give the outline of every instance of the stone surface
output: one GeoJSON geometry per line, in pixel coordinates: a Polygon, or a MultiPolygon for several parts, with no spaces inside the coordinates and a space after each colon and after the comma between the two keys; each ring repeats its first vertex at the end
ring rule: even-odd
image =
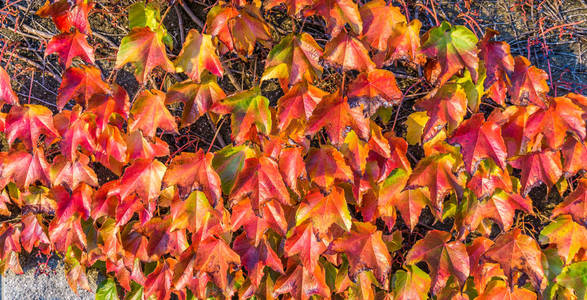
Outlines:
{"type": "Polygon", "coordinates": [[[1,281],[0,290],[1,300],[23,300],[27,299],[36,300],[44,300],[95,299],[94,291],[96,290],[97,284],[101,279],[96,270],[90,270],[87,274],[92,292],[78,288],[78,295],[75,294],[68,284],[65,277],[63,261],[56,256],[50,258],[44,272],[39,271],[44,268],[39,266],[46,261],[46,257],[42,256],[38,257],[34,255],[21,254],[20,261],[24,274],[20,275],[16,275],[9,270],[2,276],[1,281]]]}

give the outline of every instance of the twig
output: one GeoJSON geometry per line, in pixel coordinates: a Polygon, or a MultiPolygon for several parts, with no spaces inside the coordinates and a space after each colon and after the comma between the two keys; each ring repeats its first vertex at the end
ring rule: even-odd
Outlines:
{"type": "Polygon", "coordinates": [[[178,7],[175,4],[173,7],[178,19],[179,32],[180,34],[181,45],[183,45],[185,39],[185,35],[183,26],[183,19],[180,12],[178,7]]]}
{"type": "Polygon", "coordinates": [[[39,64],[25,57],[23,57],[13,52],[11,52],[10,55],[12,55],[14,59],[15,58],[25,62],[36,68],[40,70],[43,70],[49,74],[54,79],[59,82],[61,82],[61,77],[49,70],[48,70],[39,64]]]}
{"type": "Polygon", "coordinates": [[[188,15],[193,22],[201,28],[205,27],[204,26],[203,22],[197,17],[185,3],[184,1],[179,1],[180,4],[184,10],[188,15]]]}

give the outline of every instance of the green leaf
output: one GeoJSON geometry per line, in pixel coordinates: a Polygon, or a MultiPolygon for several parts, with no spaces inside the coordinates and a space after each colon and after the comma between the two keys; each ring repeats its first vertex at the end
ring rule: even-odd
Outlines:
{"type": "Polygon", "coordinates": [[[224,194],[229,194],[233,186],[236,179],[236,175],[240,172],[244,165],[245,159],[252,157],[254,154],[252,149],[244,145],[233,147],[235,146],[229,145],[216,152],[212,161],[212,166],[221,178],[221,187],[224,194]]]}
{"type": "Polygon", "coordinates": [[[106,280],[101,282],[96,292],[96,300],[118,300],[119,298],[115,281],[111,278],[109,278],[106,280]]]}
{"type": "Polygon", "coordinates": [[[561,274],[556,278],[556,282],[562,286],[574,291],[575,295],[580,299],[585,299],[587,287],[587,260],[582,262],[574,263],[564,268],[561,274]]]}
{"type": "Polygon", "coordinates": [[[146,5],[144,1],[140,1],[131,6],[129,9],[128,18],[129,16],[129,30],[138,27],[149,27],[152,31],[156,32],[166,45],[172,49],[173,47],[173,40],[169,34],[168,36],[167,30],[161,22],[160,8],[158,2],[151,2],[146,5]]]}
{"type": "Polygon", "coordinates": [[[132,283],[131,281],[131,291],[130,291],[125,294],[124,300],[142,300],[143,298],[143,286],[142,286],[137,283],[133,281],[132,283]]]}

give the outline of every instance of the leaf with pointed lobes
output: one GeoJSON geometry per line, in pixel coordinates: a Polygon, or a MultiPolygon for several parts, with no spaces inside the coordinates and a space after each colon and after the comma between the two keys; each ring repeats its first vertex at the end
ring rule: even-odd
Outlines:
{"type": "MultiPolygon", "coordinates": [[[[501,124],[502,130],[502,134],[508,150],[508,158],[510,158],[527,153],[530,145],[529,141],[525,134],[529,117],[535,113],[539,108],[533,105],[526,106],[509,106],[502,112],[498,123],[501,124]]],[[[496,117],[500,115],[496,113],[496,117]]]]}
{"type": "Polygon", "coordinates": [[[305,163],[303,157],[304,149],[301,147],[290,147],[281,150],[278,163],[279,169],[286,185],[295,193],[299,195],[301,187],[304,185],[299,182],[301,181],[307,181],[308,178],[305,163]]]}
{"type": "Polygon", "coordinates": [[[91,203],[91,211],[90,216],[95,220],[103,216],[114,217],[119,200],[118,184],[118,180],[112,180],[101,185],[95,193],[91,203]]]}
{"type": "Polygon", "coordinates": [[[386,4],[384,0],[377,0],[368,2],[359,8],[360,15],[363,22],[363,27],[362,34],[365,41],[374,49],[381,51],[385,51],[388,46],[388,40],[393,34],[394,30],[399,23],[405,23],[406,19],[398,7],[386,4]]]}
{"type": "Polygon", "coordinates": [[[506,169],[500,169],[491,159],[480,162],[479,167],[467,184],[467,188],[474,192],[476,197],[481,200],[492,195],[497,188],[509,193],[513,192],[513,187],[510,175],[506,169]]]}
{"type": "Polygon", "coordinates": [[[388,107],[399,104],[400,100],[402,97],[402,93],[397,86],[395,75],[390,71],[382,69],[375,69],[361,73],[350,85],[347,92],[349,99],[354,103],[356,102],[364,104],[369,115],[373,115],[380,106],[388,107]]]}
{"type": "Polygon", "coordinates": [[[285,255],[289,257],[296,255],[298,256],[305,268],[309,269],[310,272],[316,269],[319,265],[319,259],[321,254],[326,250],[327,246],[326,242],[318,237],[319,233],[314,228],[312,222],[307,221],[294,227],[288,232],[284,247],[285,255]]]}
{"type": "Polygon", "coordinates": [[[212,162],[213,167],[221,178],[221,186],[223,194],[229,194],[235,182],[237,175],[242,169],[246,159],[256,156],[256,153],[250,148],[244,145],[236,146],[229,145],[215,153],[212,162]]]}
{"type": "Polygon", "coordinates": [[[7,156],[0,156],[0,187],[4,188],[9,182],[14,182],[19,188],[25,188],[38,181],[47,186],[50,186],[49,164],[47,162],[42,148],[35,148],[32,153],[21,150],[9,152],[7,156]]]}
{"type": "Polygon", "coordinates": [[[462,197],[463,191],[462,187],[463,185],[460,179],[456,177],[453,171],[457,168],[456,161],[452,154],[439,154],[427,157],[419,161],[416,167],[409,178],[405,189],[413,189],[419,187],[427,187],[430,193],[430,198],[432,205],[438,213],[442,211],[442,204],[445,196],[454,191],[459,199],[462,197]]]}
{"type": "Polygon", "coordinates": [[[113,84],[112,89],[112,94],[96,94],[88,100],[87,111],[94,113],[96,117],[97,128],[101,131],[110,123],[120,128],[124,120],[128,119],[130,106],[130,99],[125,89],[117,84],[113,84]]]}
{"type": "Polygon", "coordinates": [[[120,184],[119,189],[121,200],[131,195],[135,191],[138,195],[145,203],[154,200],[159,195],[161,188],[161,182],[167,167],[157,160],[153,160],[139,159],[125,169],[124,173],[120,179],[120,184]]]}
{"type": "Polygon", "coordinates": [[[526,104],[529,102],[543,108],[547,106],[546,95],[549,91],[549,87],[547,82],[548,76],[545,71],[539,69],[531,64],[526,57],[518,56],[514,58],[515,64],[514,70],[511,76],[511,86],[508,90],[513,104],[520,105],[526,104]]]}
{"type": "Polygon", "coordinates": [[[569,99],[565,97],[550,98],[548,107],[540,109],[530,115],[527,121],[524,136],[534,144],[542,138],[545,145],[551,149],[559,149],[565,141],[568,132],[572,133],[581,140],[585,140],[587,135],[586,131],[585,118],[582,117],[582,111],[580,107],[575,104],[569,99]]]}
{"type": "Polygon", "coordinates": [[[587,262],[582,261],[571,264],[567,266],[562,270],[561,274],[556,277],[556,282],[561,285],[574,292],[578,299],[584,299],[586,294],[587,280],[587,262]]]}
{"type": "Polygon", "coordinates": [[[269,28],[261,15],[260,9],[254,3],[248,4],[241,8],[236,7],[221,0],[217,5],[212,8],[208,13],[206,21],[206,33],[219,38],[219,39],[226,47],[230,51],[236,50],[239,54],[249,56],[253,53],[254,48],[257,41],[264,44],[271,40],[271,36],[269,28]]]}
{"type": "Polygon", "coordinates": [[[420,49],[421,45],[420,35],[420,31],[422,24],[417,18],[408,23],[403,22],[395,25],[392,33],[388,41],[387,51],[374,56],[375,61],[379,66],[390,63],[395,61],[404,59],[414,63],[422,65],[425,62],[425,58],[420,49]]]}
{"type": "Polygon", "coordinates": [[[23,142],[28,149],[32,149],[36,146],[42,133],[46,136],[46,140],[49,141],[60,136],[53,122],[53,114],[46,106],[31,104],[26,104],[22,106],[12,106],[5,120],[5,132],[7,141],[11,146],[17,138],[23,142]]]}
{"type": "Polygon", "coordinates": [[[208,74],[201,77],[201,83],[195,83],[191,80],[187,80],[173,85],[168,89],[165,99],[165,104],[171,104],[177,102],[183,102],[184,104],[181,126],[182,128],[190,125],[207,112],[211,110],[212,107],[222,99],[227,98],[224,92],[217,83],[215,77],[208,74]]]}
{"type": "Polygon", "coordinates": [[[22,221],[23,227],[21,234],[20,239],[23,249],[30,253],[34,247],[42,249],[47,249],[51,242],[50,241],[46,233],[46,228],[43,224],[42,219],[42,215],[37,215],[29,212],[22,217],[22,221]]]}
{"type": "Polygon", "coordinates": [[[563,215],[558,217],[551,223],[545,227],[540,233],[539,240],[541,244],[549,244],[554,245],[557,252],[564,260],[566,264],[570,263],[581,249],[587,249],[587,229],[574,221],[570,215],[563,215]]]}
{"type": "Polygon", "coordinates": [[[426,262],[431,271],[430,273],[432,281],[432,293],[437,294],[446,284],[451,275],[455,277],[462,287],[469,274],[470,270],[469,260],[469,256],[463,243],[459,241],[448,242],[451,238],[451,234],[448,232],[433,230],[428,232],[424,238],[416,243],[408,253],[405,264],[413,264],[419,261],[426,262]]]}
{"type": "Polygon", "coordinates": [[[71,246],[77,246],[79,249],[86,250],[86,235],[81,224],[81,219],[79,215],[75,215],[65,220],[58,218],[54,218],[52,222],[49,224],[48,233],[52,244],[57,251],[64,252],[71,246]]]}
{"type": "Polygon", "coordinates": [[[542,253],[537,243],[532,237],[522,234],[521,229],[517,228],[501,234],[495,241],[495,243],[483,256],[490,261],[499,263],[510,283],[514,283],[515,271],[522,271],[528,275],[534,287],[538,290],[543,291],[547,284],[542,262],[542,253]]]}
{"type": "Polygon", "coordinates": [[[212,36],[207,34],[200,34],[196,29],[191,29],[188,33],[182,48],[178,56],[174,62],[177,72],[183,72],[191,78],[194,82],[199,83],[201,80],[203,74],[207,71],[219,77],[223,77],[223,70],[222,65],[218,56],[216,53],[216,43],[212,36]]]}
{"type": "Polygon", "coordinates": [[[371,59],[367,48],[362,43],[362,42],[355,37],[350,35],[346,31],[342,31],[329,41],[325,46],[325,50],[322,57],[326,63],[336,66],[341,67],[343,71],[354,70],[364,72],[376,68],[375,64],[371,59]]]}
{"type": "Polygon", "coordinates": [[[325,269],[319,264],[313,270],[309,269],[301,263],[296,258],[290,258],[287,262],[286,274],[279,277],[275,283],[272,297],[288,293],[293,297],[297,299],[307,300],[312,298],[313,295],[318,295],[324,297],[329,297],[331,292],[325,280],[325,269]]]}
{"type": "Polygon", "coordinates": [[[347,23],[355,34],[360,34],[363,30],[363,23],[361,19],[361,15],[358,8],[357,3],[351,0],[326,0],[322,1],[314,1],[311,7],[304,11],[304,17],[315,15],[323,17],[325,19],[328,31],[334,35],[340,32],[345,32],[344,28],[347,23]]]}
{"type": "Polygon", "coordinates": [[[311,0],[284,0],[286,1],[280,0],[268,0],[264,2],[264,7],[267,11],[282,4],[284,4],[287,8],[287,10],[288,14],[293,15],[298,15],[302,10],[308,6],[310,6],[315,1],[311,0]]]}
{"type": "Polygon", "coordinates": [[[467,112],[467,97],[465,92],[461,85],[454,83],[448,83],[416,102],[416,108],[426,111],[429,118],[423,130],[422,142],[427,142],[436,136],[446,125],[449,133],[456,129],[462,121],[467,112]]]}
{"type": "Polygon", "coordinates": [[[141,130],[145,136],[154,137],[158,127],[168,131],[177,132],[177,125],[174,118],[165,105],[165,93],[154,89],[143,91],[134,102],[130,111],[131,115],[129,122],[129,131],[141,130]]]}
{"type": "Polygon", "coordinates": [[[159,66],[164,70],[171,73],[175,73],[175,68],[173,64],[167,56],[165,47],[159,35],[147,27],[134,27],[127,36],[122,39],[117,55],[115,67],[118,69],[123,67],[127,63],[132,63],[135,67],[135,75],[139,83],[146,81],[147,77],[155,67],[159,66]]]}
{"type": "Polygon", "coordinates": [[[300,204],[296,213],[296,224],[298,225],[307,220],[311,221],[316,229],[321,235],[325,235],[333,224],[336,224],[344,230],[349,231],[352,225],[352,218],[349,211],[347,203],[345,199],[344,191],[341,187],[334,186],[328,195],[324,195],[317,189],[310,191],[304,198],[303,202],[300,204]]]}
{"type": "Polygon", "coordinates": [[[270,228],[280,235],[285,236],[287,232],[288,224],[284,210],[280,203],[275,200],[271,200],[264,205],[262,209],[263,210],[262,217],[257,216],[253,210],[249,198],[244,198],[232,207],[232,213],[230,218],[231,230],[234,232],[239,230],[242,226],[249,239],[254,240],[256,246],[262,240],[265,235],[266,230],[270,228]]]}
{"type": "Polygon", "coordinates": [[[311,148],[305,161],[306,163],[306,169],[311,180],[322,189],[330,189],[335,181],[335,180],[350,181],[353,177],[353,173],[350,167],[346,163],[342,154],[332,146],[324,145],[319,148],[311,148]]]}
{"type": "MultiPolygon", "coordinates": [[[[126,143],[126,151],[122,154],[128,154],[128,160],[145,159],[153,159],[156,157],[169,156],[169,145],[159,138],[157,137],[152,138],[144,137],[141,131],[137,130],[129,133],[124,137],[126,139],[122,142],[126,143]]],[[[125,161],[124,159],[121,161],[125,161]]]]}
{"type": "Polygon", "coordinates": [[[282,262],[281,262],[280,258],[271,247],[266,239],[262,239],[260,243],[257,245],[246,237],[246,234],[243,233],[236,237],[233,243],[233,247],[236,253],[240,255],[243,266],[248,273],[248,278],[250,278],[251,282],[255,287],[259,286],[264,275],[265,275],[264,268],[268,267],[279,273],[284,274],[282,262]]]}
{"type": "Polygon", "coordinates": [[[334,93],[323,97],[314,110],[307,124],[306,134],[313,135],[317,133],[320,129],[324,127],[332,143],[339,146],[344,140],[344,135],[347,126],[350,126],[357,134],[361,139],[368,140],[369,136],[369,121],[364,117],[360,108],[350,108],[346,98],[341,95],[339,90],[334,93]]]}
{"type": "Polygon", "coordinates": [[[400,215],[404,221],[410,228],[412,232],[419,222],[419,217],[423,208],[429,204],[429,194],[427,190],[423,188],[404,190],[410,174],[409,171],[399,168],[392,172],[388,178],[379,185],[378,198],[378,211],[381,216],[386,216],[391,217],[394,215],[388,211],[390,207],[395,207],[400,213],[400,215]]]}
{"type": "Polygon", "coordinates": [[[302,33],[298,35],[291,34],[284,37],[277,45],[273,47],[268,56],[265,66],[265,70],[261,81],[273,78],[277,78],[283,91],[287,91],[290,86],[306,81],[310,83],[317,79],[321,76],[323,69],[319,62],[319,60],[323,53],[322,49],[316,42],[312,36],[306,33],[302,33]]]}
{"type": "Polygon", "coordinates": [[[479,43],[480,53],[480,57],[483,59],[487,74],[487,78],[483,84],[486,89],[493,85],[496,81],[501,80],[512,74],[514,70],[514,60],[510,51],[510,45],[505,42],[492,41],[493,36],[499,35],[499,32],[492,29],[487,29],[483,38],[479,43]]]}
{"type": "Polygon", "coordinates": [[[53,53],[57,53],[59,58],[59,63],[66,68],[69,68],[74,58],[79,57],[87,63],[93,65],[95,61],[93,48],[89,45],[86,39],[86,35],[77,31],[69,33],[64,33],[54,36],[49,42],[44,55],[47,56],[53,53]]]}
{"type": "Polygon", "coordinates": [[[280,130],[284,130],[296,120],[308,120],[311,116],[314,110],[323,97],[327,95],[326,92],[312,85],[306,81],[302,81],[291,87],[278,101],[278,112],[279,126],[280,130]]]}
{"type": "Polygon", "coordinates": [[[420,269],[415,265],[406,265],[404,270],[398,270],[394,275],[394,286],[393,299],[398,300],[404,300],[427,299],[430,288],[431,281],[429,275],[420,269]]]}
{"type": "Polygon", "coordinates": [[[512,161],[510,163],[514,168],[521,169],[521,191],[524,196],[528,194],[532,188],[542,183],[546,184],[547,188],[548,189],[557,183],[563,173],[561,159],[559,151],[545,150],[538,152],[534,152],[524,155],[523,155],[512,161]]]}
{"type": "Polygon", "coordinates": [[[570,214],[573,218],[574,221],[580,224],[587,224],[587,178],[583,177],[578,179],[578,183],[576,189],[569,194],[562,203],[558,204],[554,209],[552,215],[553,218],[564,214],[570,214]]]}
{"type": "Polygon", "coordinates": [[[495,122],[496,118],[491,116],[486,120],[482,113],[476,113],[469,119],[465,121],[459,126],[447,141],[452,144],[460,144],[465,165],[469,174],[474,174],[480,162],[484,159],[488,158],[492,160],[502,169],[506,168],[507,149],[504,141],[502,137],[501,128],[499,124],[495,122]]]}
{"type": "Polygon", "coordinates": [[[54,196],[57,202],[57,207],[56,216],[60,219],[67,219],[75,214],[79,214],[80,217],[85,220],[90,216],[91,204],[94,192],[90,186],[82,183],[74,190],[71,193],[62,186],[55,186],[52,190],[54,196]]]}
{"type": "Polygon", "coordinates": [[[5,69],[0,66],[0,108],[5,104],[18,105],[18,98],[11,85],[9,76],[5,69]]]}
{"type": "Polygon", "coordinates": [[[239,255],[231,249],[231,248],[224,240],[213,237],[210,237],[200,242],[195,253],[194,270],[198,273],[205,273],[212,278],[212,280],[221,290],[226,290],[228,282],[229,271],[241,264],[241,260],[239,255]]]}
{"type": "Polygon", "coordinates": [[[566,142],[562,145],[561,153],[564,161],[563,168],[566,177],[571,176],[577,173],[581,170],[587,169],[587,164],[584,163],[587,162],[587,147],[583,142],[579,141],[575,138],[568,138],[566,142]]]}
{"type": "Polygon", "coordinates": [[[423,43],[422,48],[422,52],[429,57],[438,59],[441,67],[440,73],[435,83],[439,86],[443,84],[459,71],[464,68],[468,69],[474,82],[476,82],[478,76],[477,72],[478,64],[477,49],[476,45],[478,40],[474,33],[464,26],[460,25],[451,25],[444,20],[441,25],[433,28],[422,37],[423,43]]]}
{"type": "Polygon", "coordinates": [[[94,66],[69,67],[63,75],[63,79],[58,90],[57,102],[57,106],[60,110],[72,99],[87,108],[89,100],[96,94],[109,94],[111,90],[108,84],[102,80],[100,69],[94,66]]]}
{"type": "Polygon", "coordinates": [[[530,198],[521,196],[515,193],[508,193],[501,190],[498,190],[489,198],[485,201],[476,203],[469,209],[466,223],[471,223],[471,229],[477,229],[484,218],[489,218],[495,221],[499,225],[502,230],[506,231],[510,229],[513,223],[515,214],[515,210],[521,210],[531,214],[532,210],[532,202],[530,198]]]}
{"type": "Polygon", "coordinates": [[[493,300],[497,299],[510,300],[537,300],[537,294],[525,288],[515,286],[512,288],[508,287],[504,281],[499,279],[491,280],[483,292],[477,299],[482,300],[493,300]]]}
{"type": "MultiPolygon", "coordinates": [[[[8,261],[12,260],[10,256],[11,256],[13,252],[21,252],[21,246],[20,241],[21,237],[21,233],[20,229],[12,224],[8,223],[3,223],[0,227],[0,259],[4,261],[8,261]]],[[[18,262],[18,256],[15,262],[8,262],[13,266],[8,268],[20,269],[20,266],[18,262]]],[[[22,270],[19,271],[18,274],[22,274],[22,270]]]]}
{"type": "Polygon", "coordinates": [[[245,197],[250,197],[252,207],[256,214],[261,214],[260,208],[268,201],[274,198],[283,204],[289,206],[291,201],[288,190],[284,183],[277,164],[274,159],[264,156],[256,158],[249,158],[245,160],[243,169],[238,174],[236,180],[229,197],[233,205],[245,197]]]}
{"type": "Polygon", "coordinates": [[[219,235],[223,233],[223,230],[221,222],[223,217],[221,211],[213,208],[204,194],[199,191],[193,191],[184,201],[180,200],[172,202],[170,210],[170,218],[172,222],[169,228],[171,232],[181,229],[188,229],[192,236],[192,240],[200,240],[213,235],[219,235]]]}
{"type": "Polygon", "coordinates": [[[148,275],[145,282],[144,287],[145,299],[153,296],[157,299],[164,300],[170,299],[172,284],[171,279],[172,281],[173,273],[172,271],[175,265],[176,261],[172,258],[168,258],[158,262],[156,267],[153,272],[148,275]]]}
{"type": "Polygon", "coordinates": [[[236,144],[241,144],[247,141],[258,141],[257,133],[268,135],[271,131],[272,125],[272,119],[271,112],[269,108],[269,101],[266,97],[262,96],[260,88],[258,86],[251,89],[237,93],[227,98],[223,99],[213,110],[219,113],[231,113],[231,134],[236,144]]]}
{"type": "Polygon", "coordinates": [[[349,274],[352,279],[356,279],[360,272],[372,269],[378,282],[383,285],[386,281],[391,269],[391,257],[387,248],[382,238],[382,231],[377,230],[376,226],[369,223],[353,222],[352,230],[344,235],[340,238],[332,242],[328,250],[346,254],[350,264],[349,274]]]}
{"type": "Polygon", "coordinates": [[[183,152],[178,156],[174,157],[163,178],[163,182],[164,186],[178,185],[180,193],[180,197],[184,198],[194,190],[202,190],[212,205],[215,206],[218,201],[221,200],[221,187],[220,178],[216,172],[212,167],[212,160],[214,155],[211,153],[206,153],[201,149],[194,153],[183,152]]]}
{"type": "Polygon", "coordinates": [[[58,30],[62,32],[70,32],[72,27],[85,34],[92,32],[88,20],[88,15],[94,6],[94,1],[76,1],[60,0],[58,1],[46,1],[44,5],[35,13],[41,17],[51,17],[58,30]]]}
{"type": "Polygon", "coordinates": [[[96,142],[96,128],[95,115],[82,111],[81,106],[77,105],[70,111],[63,111],[54,118],[56,126],[62,136],[60,143],[60,149],[67,160],[74,161],[80,153],[77,151],[79,145],[81,148],[92,152],[97,149],[96,142]]]}

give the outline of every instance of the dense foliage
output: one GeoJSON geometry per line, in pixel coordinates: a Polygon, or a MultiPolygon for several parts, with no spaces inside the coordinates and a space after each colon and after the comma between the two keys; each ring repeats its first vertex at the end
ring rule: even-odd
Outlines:
{"type": "Polygon", "coordinates": [[[190,30],[176,60],[169,60],[167,49],[171,40],[157,3],[137,3],[128,9],[130,33],[122,39],[115,63],[118,70],[130,63],[142,89],[132,98],[94,65],[94,50],[86,40],[92,32],[87,18],[93,7],[92,1],[48,1],[36,14],[51,18],[61,33],[49,40],[45,55],[57,54],[64,71],[57,99],[58,113],[38,104],[21,104],[10,84],[9,75],[0,67],[0,103],[6,111],[0,114],[0,128],[6,140],[0,156],[0,269],[21,273],[18,253],[34,251],[63,255],[71,288],[89,288],[85,270],[92,266],[103,268],[108,278],[97,291],[100,299],[169,299],[172,293],[181,299],[230,296],[268,298],[281,296],[410,299],[474,299],[584,298],[587,284],[587,164],[586,133],[587,97],[578,94],[549,97],[548,76],[523,57],[512,57],[508,44],[494,39],[498,32],[489,31],[480,39],[467,27],[444,22],[422,34],[420,20],[408,20],[399,8],[380,0],[358,4],[350,0],[220,1],[209,10],[204,28],[190,30]],[[222,57],[233,54],[244,62],[254,53],[266,53],[264,71],[253,87],[242,91],[222,57]],[[178,135],[202,117],[219,129],[208,144],[171,148],[164,138],[178,135]],[[550,212],[537,211],[528,193],[544,186],[565,198],[550,212]],[[293,32],[275,32],[264,18],[271,12],[288,13],[293,32]],[[181,79],[167,89],[155,84],[151,76],[160,69],[181,79]],[[305,29],[311,18],[313,27],[323,24],[331,39],[321,44],[305,29]],[[230,122],[230,144],[212,152],[223,123],[230,122]],[[276,81],[283,92],[277,99],[267,98],[261,84],[276,81]],[[414,102],[405,97],[416,83],[429,89],[414,102]],[[229,92],[218,78],[229,77],[236,92],[229,92]],[[416,111],[398,119],[403,107],[413,104],[416,111]],[[397,84],[396,78],[412,78],[412,87],[397,84]],[[325,79],[336,81],[329,91],[319,87],[325,79]],[[531,226],[545,224],[538,232],[531,226]]]}

